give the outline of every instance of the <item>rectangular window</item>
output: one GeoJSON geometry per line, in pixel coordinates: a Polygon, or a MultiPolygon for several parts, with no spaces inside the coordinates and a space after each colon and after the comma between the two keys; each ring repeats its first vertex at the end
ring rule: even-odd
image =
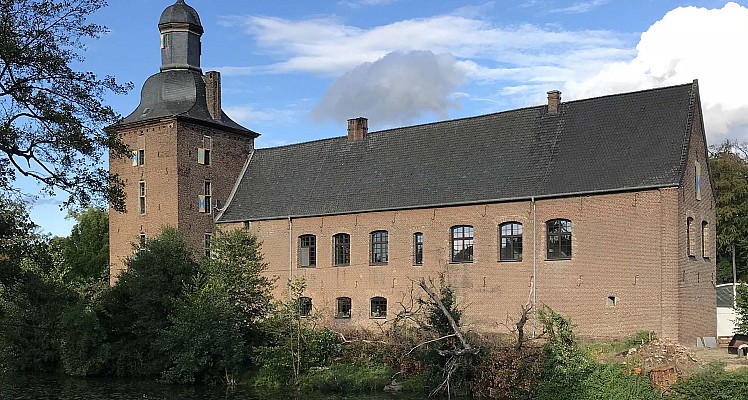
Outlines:
{"type": "Polygon", "coordinates": [[[371,233],[371,255],[370,262],[373,264],[386,264],[388,261],[388,231],[376,231],[371,233]]]}
{"type": "Polygon", "coordinates": [[[452,262],[473,262],[474,227],[470,226],[455,226],[451,228],[451,242],[452,246],[451,259],[452,262]]]}
{"type": "Polygon", "coordinates": [[[386,298],[380,297],[374,297],[370,299],[371,311],[371,317],[376,318],[386,318],[387,312],[387,302],[386,298]]]}
{"type": "Polygon", "coordinates": [[[709,258],[710,254],[709,249],[709,231],[708,224],[706,221],[702,221],[702,234],[701,232],[702,240],[702,257],[705,258],[709,258]]]}
{"type": "Polygon", "coordinates": [[[210,258],[211,256],[211,248],[212,234],[210,233],[205,233],[204,238],[204,254],[206,258],[210,258]]]}
{"type": "Polygon", "coordinates": [[[522,257],[522,224],[515,222],[507,222],[499,226],[499,246],[500,248],[499,261],[521,261],[522,257]]]}
{"type": "Polygon", "coordinates": [[[144,165],[144,149],[140,149],[136,150],[132,150],[131,156],[132,166],[140,166],[144,165]]]}
{"type": "Polygon", "coordinates": [[[571,221],[563,219],[554,219],[556,220],[551,220],[546,223],[547,245],[547,259],[551,260],[558,259],[571,259],[572,255],[572,225],[571,221]]]}
{"type": "Polygon", "coordinates": [[[687,237],[687,256],[691,257],[695,256],[695,250],[694,252],[695,244],[695,236],[693,230],[694,229],[693,218],[689,217],[687,219],[687,233],[686,231],[687,237]]]}
{"type": "Polygon", "coordinates": [[[142,214],[141,215],[146,213],[146,185],[144,181],[140,181],[139,184],[139,214],[142,214]]]}
{"type": "Polygon", "coordinates": [[[198,211],[201,213],[206,213],[210,215],[211,211],[212,201],[211,203],[212,196],[212,192],[211,181],[205,179],[204,184],[204,193],[198,196],[198,211]]]}
{"type": "Polygon", "coordinates": [[[351,313],[352,307],[351,298],[347,297],[341,297],[337,299],[337,307],[336,318],[351,318],[351,313]]]}
{"type": "Polygon", "coordinates": [[[209,136],[203,136],[203,142],[202,147],[198,147],[198,163],[202,165],[210,166],[211,164],[212,142],[212,138],[209,136]]]}
{"type": "Polygon", "coordinates": [[[145,246],[146,242],[146,234],[144,233],[140,233],[139,236],[139,247],[142,248],[145,246]]]}
{"type": "Polygon", "coordinates": [[[334,247],[334,265],[339,266],[348,265],[350,262],[350,235],[344,233],[340,233],[333,237],[334,247]]]}
{"type": "Polygon", "coordinates": [[[423,265],[423,233],[418,232],[414,234],[414,265],[423,265]]]}
{"type": "Polygon", "coordinates": [[[316,267],[316,236],[312,235],[303,235],[299,237],[299,265],[302,267],[316,267]]]}

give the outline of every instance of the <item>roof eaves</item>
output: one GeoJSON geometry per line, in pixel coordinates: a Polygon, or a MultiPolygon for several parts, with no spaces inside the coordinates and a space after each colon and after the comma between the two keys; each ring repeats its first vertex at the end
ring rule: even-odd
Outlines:
{"type": "Polygon", "coordinates": [[[242,181],[251,161],[255,152],[254,148],[250,153],[247,158],[240,174],[236,181],[224,206],[215,217],[214,223],[219,223],[230,222],[228,221],[220,221],[225,211],[229,206],[234,198],[237,191],[242,181]]]}
{"type": "Polygon", "coordinates": [[[690,139],[692,134],[696,103],[698,99],[698,80],[695,79],[691,85],[687,122],[682,145],[681,153],[681,157],[679,165],[678,178],[679,176],[679,187],[683,184],[684,173],[686,166],[688,155],[688,150],[690,146],[690,139]]]}
{"type": "Polygon", "coordinates": [[[408,210],[418,209],[437,208],[495,203],[502,203],[518,201],[551,199],[589,195],[597,195],[621,193],[648,190],[661,189],[680,186],[678,182],[620,188],[552,194],[533,196],[525,196],[506,198],[459,202],[430,204],[425,205],[357,210],[345,211],[328,213],[285,215],[255,218],[237,219],[217,221],[217,223],[235,223],[249,221],[255,221],[274,220],[292,218],[303,218],[327,216],[389,211],[408,210]]]}

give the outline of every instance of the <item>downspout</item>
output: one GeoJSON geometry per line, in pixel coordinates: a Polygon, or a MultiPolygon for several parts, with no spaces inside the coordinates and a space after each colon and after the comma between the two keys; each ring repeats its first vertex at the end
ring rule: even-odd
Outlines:
{"type": "MultiPolygon", "coordinates": [[[[288,282],[290,286],[293,280],[293,245],[292,247],[293,241],[293,228],[291,216],[288,216],[289,236],[289,271],[288,282]]],[[[290,301],[292,294],[289,285],[288,290],[288,295],[290,301]]]]}
{"type": "Polygon", "coordinates": [[[532,296],[533,318],[532,337],[535,338],[536,337],[537,315],[537,311],[536,304],[537,300],[536,291],[537,275],[536,238],[536,205],[535,198],[533,195],[531,198],[532,205],[533,221],[533,264],[532,287],[532,296]]]}

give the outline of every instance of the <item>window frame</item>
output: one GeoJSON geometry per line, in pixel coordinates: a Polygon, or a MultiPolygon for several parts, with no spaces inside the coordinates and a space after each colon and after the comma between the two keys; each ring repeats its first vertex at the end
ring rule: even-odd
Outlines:
{"type": "Polygon", "coordinates": [[[564,218],[557,218],[546,221],[546,260],[568,260],[572,259],[573,253],[573,228],[572,221],[564,218]],[[568,245],[568,254],[561,256],[564,246],[563,241],[565,236],[567,237],[568,245]],[[557,232],[552,232],[551,225],[557,223],[559,224],[557,232]],[[552,238],[556,238],[557,244],[552,246],[552,238]],[[550,253],[552,248],[558,251],[558,255],[555,253],[550,253]],[[568,223],[568,228],[563,227],[564,223],[568,223]],[[563,230],[567,228],[567,232],[563,230]]]}
{"type": "Polygon", "coordinates": [[[198,196],[198,212],[205,214],[212,214],[212,183],[210,179],[205,179],[203,187],[203,194],[198,196]],[[202,211],[199,206],[202,201],[203,205],[202,211]]]}
{"type": "Polygon", "coordinates": [[[706,221],[702,221],[701,228],[702,258],[706,259],[710,258],[710,254],[709,237],[709,223],[706,221]]]}
{"type": "Polygon", "coordinates": [[[138,195],[139,201],[138,205],[139,215],[145,215],[147,211],[147,203],[146,199],[147,193],[147,188],[145,180],[141,180],[138,185],[139,197],[138,195]]]}
{"type": "Polygon", "coordinates": [[[369,258],[370,265],[386,265],[388,262],[388,243],[389,233],[385,230],[378,230],[370,232],[370,260],[369,258]]]}
{"type": "Polygon", "coordinates": [[[204,254],[205,258],[211,258],[212,254],[211,250],[212,240],[212,233],[208,232],[204,233],[204,254]]]}
{"type": "Polygon", "coordinates": [[[343,296],[336,298],[336,311],[335,318],[342,319],[350,319],[352,316],[352,298],[343,296]],[[347,313],[345,310],[347,307],[347,313]]]}
{"type": "Polygon", "coordinates": [[[316,263],[317,254],[316,249],[316,236],[312,234],[303,234],[298,237],[298,266],[301,268],[315,268],[317,264],[316,263]],[[308,265],[303,265],[303,256],[302,258],[303,249],[309,248],[309,256],[308,265]]]}
{"type": "Polygon", "coordinates": [[[419,265],[417,266],[423,265],[423,254],[424,236],[422,232],[415,232],[413,235],[413,265],[419,265]]]}
{"type": "Polygon", "coordinates": [[[298,315],[302,318],[306,318],[311,316],[313,309],[313,301],[311,297],[306,296],[302,296],[298,298],[298,315]]]}
{"type": "Polygon", "coordinates": [[[455,225],[450,228],[450,263],[474,263],[474,236],[475,238],[474,227],[471,225],[455,225]],[[458,251],[456,246],[459,242],[461,249],[458,251]],[[469,237],[465,230],[469,229],[469,237]],[[462,257],[456,257],[461,253],[462,253],[462,257]],[[469,246],[465,244],[469,242],[469,246]],[[469,252],[466,250],[469,248],[469,252]]]}
{"type": "Polygon", "coordinates": [[[350,243],[351,235],[346,233],[341,232],[333,235],[333,266],[346,266],[350,265],[350,243]],[[339,254],[343,258],[339,260],[339,254]],[[345,241],[340,241],[341,239],[345,239],[345,241]],[[340,247],[340,253],[337,251],[340,247]]]}
{"type": "Polygon", "coordinates": [[[686,238],[687,256],[692,258],[695,257],[695,232],[693,232],[694,228],[694,217],[687,217],[686,238]]]}
{"type": "Polygon", "coordinates": [[[498,239],[499,261],[504,262],[521,262],[523,257],[523,224],[517,221],[508,221],[498,225],[498,239]],[[515,250],[517,246],[517,238],[518,240],[519,253],[517,257],[515,250]],[[509,234],[505,234],[504,228],[509,227],[509,234]],[[507,254],[511,254],[510,258],[506,255],[504,249],[508,248],[507,254]],[[507,239],[508,246],[505,247],[504,243],[504,239],[507,239]],[[518,227],[518,231],[514,230],[518,227]]]}
{"type": "Polygon", "coordinates": [[[382,319],[386,319],[387,315],[387,298],[379,296],[375,296],[370,299],[370,314],[371,318],[382,319]],[[376,308],[374,307],[376,303],[376,308]]]}

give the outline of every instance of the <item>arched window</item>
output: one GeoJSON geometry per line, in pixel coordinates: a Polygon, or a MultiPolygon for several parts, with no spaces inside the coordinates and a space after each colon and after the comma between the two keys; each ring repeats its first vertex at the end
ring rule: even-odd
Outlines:
{"type": "Polygon", "coordinates": [[[370,264],[386,264],[388,261],[388,231],[375,231],[370,234],[371,249],[370,264]]]}
{"type": "Polygon", "coordinates": [[[547,259],[570,259],[572,255],[572,225],[571,221],[564,219],[555,219],[547,222],[547,259]]]}
{"type": "Polygon", "coordinates": [[[371,305],[371,317],[376,318],[386,318],[387,310],[387,299],[382,297],[372,297],[370,301],[371,305]]]}
{"type": "Polygon", "coordinates": [[[341,266],[350,264],[350,234],[340,233],[333,237],[334,250],[333,248],[334,260],[334,265],[341,266]]]}
{"type": "Polygon", "coordinates": [[[707,221],[702,221],[702,230],[701,234],[702,242],[702,258],[710,258],[709,233],[709,229],[707,221]]]}
{"type": "Polygon", "coordinates": [[[413,242],[414,250],[414,265],[423,265],[423,233],[418,232],[414,234],[414,244],[413,242]]]}
{"type": "Polygon", "coordinates": [[[312,299],[309,297],[300,297],[298,301],[298,307],[299,315],[303,317],[307,317],[311,315],[312,309],[312,299]]]}
{"type": "Polygon", "coordinates": [[[500,261],[521,261],[522,257],[522,224],[515,222],[509,222],[499,225],[499,246],[500,252],[499,257],[500,261]]]}
{"type": "Polygon", "coordinates": [[[299,267],[316,267],[316,235],[303,235],[299,237],[299,267]]]}
{"type": "Polygon", "coordinates": [[[693,218],[688,216],[687,221],[687,232],[686,230],[687,238],[687,256],[691,257],[695,256],[694,246],[695,236],[693,230],[694,229],[693,218]]]}
{"type": "Polygon", "coordinates": [[[347,297],[339,297],[336,299],[337,307],[336,318],[351,318],[352,305],[351,298],[347,297]]]}

